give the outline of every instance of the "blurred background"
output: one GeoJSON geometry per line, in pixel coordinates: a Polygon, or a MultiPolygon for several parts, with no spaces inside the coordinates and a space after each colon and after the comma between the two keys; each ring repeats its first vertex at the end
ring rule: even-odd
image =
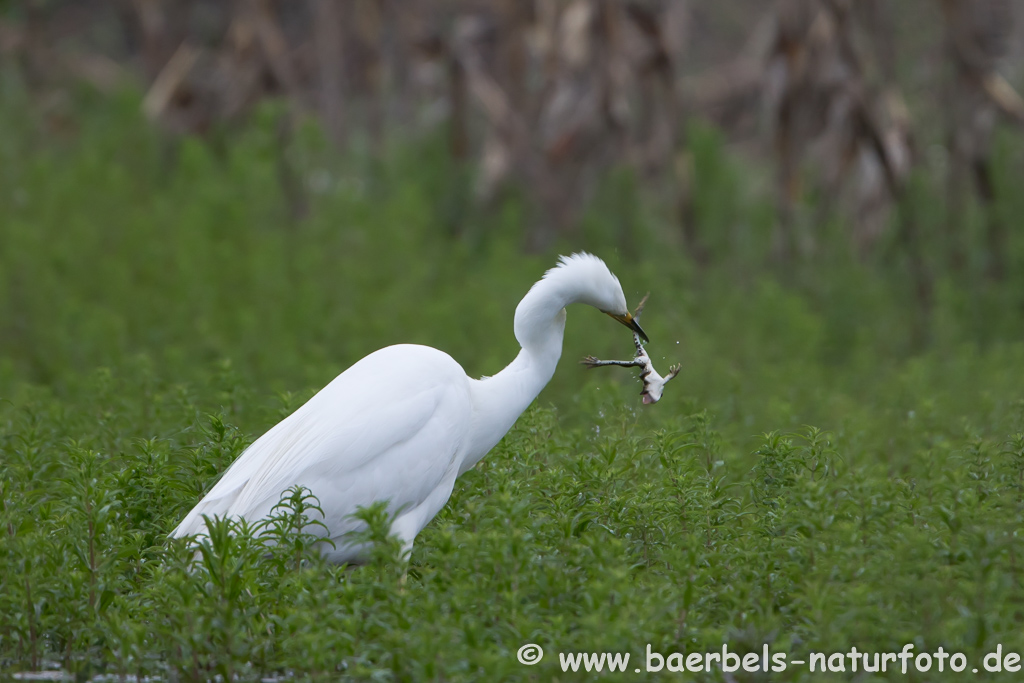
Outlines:
{"type": "MultiPolygon", "coordinates": [[[[210,364],[227,363],[259,387],[317,386],[360,356],[390,342],[421,341],[449,350],[472,374],[495,372],[517,350],[510,328],[515,303],[558,253],[587,248],[604,257],[620,275],[632,302],[652,289],[645,325],[653,329],[655,363],[683,362],[695,393],[731,375],[741,386],[762,360],[790,359],[856,378],[920,354],[1013,343],[1024,333],[1019,216],[1024,209],[1023,1],[1017,0],[726,0],[714,3],[661,0],[295,0],[5,0],[0,11],[0,378],[67,390],[72,378],[102,366],[149,363],[168,381],[209,375],[210,364]]],[[[570,325],[566,356],[628,354],[631,347],[594,316],[578,314],[570,325]]]]}
{"type": "Polygon", "coordinates": [[[92,0],[0,0],[0,672],[58,666],[70,675],[173,680],[482,680],[538,679],[513,657],[522,643],[543,642],[553,672],[556,651],[619,651],[649,643],[662,652],[736,650],[897,652],[907,643],[965,651],[975,664],[990,651],[1023,652],[1024,379],[1024,0],[92,0]],[[582,356],[628,359],[634,351],[629,332],[588,306],[570,309],[562,360],[550,384],[500,445],[457,484],[453,500],[419,537],[407,588],[389,554],[361,572],[267,572],[259,547],[223,539],[217,573],[192,572],[190,554],[167,554],[165,537],[245,446],[359,358],[389,343],[426,343],[448,352],[473,376],[494,374],[516,355],[512,313],[522,296],[562,252],[594,251],[618,274],[631,306],[651,292],[643,318],[655,367],[683,366],[658,405],[642,406],[635,372],[581,368],[582,356]]]}

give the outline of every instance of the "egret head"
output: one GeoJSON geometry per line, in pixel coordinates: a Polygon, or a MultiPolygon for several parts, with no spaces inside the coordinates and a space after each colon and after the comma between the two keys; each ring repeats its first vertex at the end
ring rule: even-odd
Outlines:
{"type": "Polygon", "coordinates": [[[595,307],[634,331],[647,341],[647,336],[629,311],[623,291],[618,279],[601,259],[588,253],[582,252],[560,257],[559,265],[549,270],[544,276],[545,280],[558,281],[565,290],[569,302],[583,303],[595,307]]]}

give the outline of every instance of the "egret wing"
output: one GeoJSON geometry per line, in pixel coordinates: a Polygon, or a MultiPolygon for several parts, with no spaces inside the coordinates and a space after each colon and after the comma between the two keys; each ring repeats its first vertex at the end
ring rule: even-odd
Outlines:
{"type": "Polygon", "coordinates": [[[303,485],[320,499],[329,531],[333,537],[355,525],[348,517],[358,508],[385,499],[393,511],[422,504],[451,471],[455,455],[464,440],[469,409],[468,381],[459,366],[445,354],[425,347],[404,346],[385,349],[365,358],[337,378],[302,407],[258,439],[237,459],[204,499],[186,517],[173,534],[179,537],[204,531],[203,514],[255,520],[266,516],[288,486],[303,485]],[[381,390],[368,396],[374,385],[381,390]]]}

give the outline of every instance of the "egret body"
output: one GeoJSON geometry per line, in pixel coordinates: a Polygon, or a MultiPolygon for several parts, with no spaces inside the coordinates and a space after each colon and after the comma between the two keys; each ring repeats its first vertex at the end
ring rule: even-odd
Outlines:
{"type": "Polygon", "coordinates": [[[266,517],[288,487],[303,486],[317,496],[324,513],[325,536],[335,544],[321,543],[320,550],[334,563],[359,561],[367,549],[348,540],[349,534],[365,525],[351,516],[359,508],[384,500],[394,517],[391,531],[402,540],[405,551],[410,551],[415,538],[450,498],[456,478],[472,467],[493,448],[551,379],[561,354],[567,305],[580,302],[598,308],[642,335],[641,329],[629,312],[620,283],[600,258],[582,252],[564,258],[530,289],[515,311],[514,332],[522,350],[505,369],[493,376],[473,380],[450,355],[430,347],[404,344],[386,347],[361,359],[246,449],[173,532],[174,538],[203,534],[206,529],[203,515],[247,519],[250,523],[266,517]]]}

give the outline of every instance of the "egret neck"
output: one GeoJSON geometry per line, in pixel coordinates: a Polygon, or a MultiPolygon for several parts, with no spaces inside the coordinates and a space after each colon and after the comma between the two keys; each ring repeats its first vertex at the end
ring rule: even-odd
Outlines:
{"type": "Polygon", "coordinates": [[[514,333],[522,348],[514,360],[496,375],[470,381],[474,411],[473,428],[465,457],[459,468],[460,475],[472,467],[492,448],[496,445],[552,378],[561,354],[566,317],[565,306],[577,301],[578,296],[558,278],[545,278],[534,285],[517,307],[514,322],[514,333]]]}

